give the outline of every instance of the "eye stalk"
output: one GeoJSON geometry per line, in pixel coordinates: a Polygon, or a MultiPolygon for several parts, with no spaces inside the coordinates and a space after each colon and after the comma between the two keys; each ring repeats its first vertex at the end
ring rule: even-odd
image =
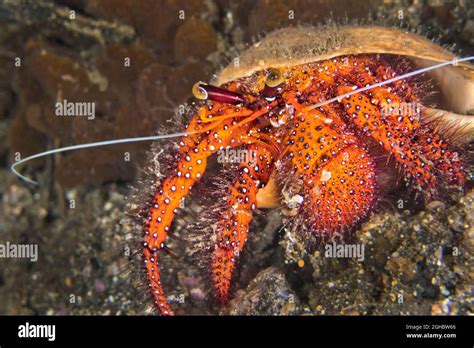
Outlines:
{"type": "Polygon", "coordinates": [[[200,100],[206,100],[208,97],[208,93],[202,86],[204,83],[200,81],[194,84],[192,88],[192,93],[194,97],[200,100]]]}
{"type": "Polygon", "coordinates": [[[279,87],[278,86],[282,83],[284,79],[283,78],[282,72],[278,69],[273,68],[268,71],[265,81],[265,85],[261,93],[264,96],[266,100],[270,102],[274,101],[277,95],[279,87]]]}
{"type": "Polygon", "coordinates": [[[266,86],[271,87],[269,88],[274,88],[280,85],[283,81],[283,77],[282,73],[279,69],[271,68],[273,69],[269,69],[265,82],[266,86]]]}
{"type": "Polygon", "coordinates": [[[210,85],[200,81],[195,84],[192,88],[192,92],[194,96],[198,99],[203,100],[209,100],[236,105],[244,102],[244,98],[241,94],[227,90],[226,89],[210,85]]]}

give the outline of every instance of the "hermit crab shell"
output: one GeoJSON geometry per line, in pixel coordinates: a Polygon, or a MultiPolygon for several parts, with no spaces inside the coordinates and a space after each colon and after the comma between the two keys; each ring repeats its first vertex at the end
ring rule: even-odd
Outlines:
{"type": "MultiPolygon", "coordinates": [[[[418,35],[397,29],[375,26],[327,26],[325,27],[312,27],[288,28],[275,31],[266,36],[263,40],[254,44],[241,54],[238,59],[238,64],[234,61],[217,75],[213,83],[219,85],[247,76],[263,69],[293,66],[332,58],[345,55],[366,54],[389,54],[405,56],[420,68],[455,59],[457,57],[442,47],[418,35]]],[[[446,126],[458,125],[464,142],[474,141],[474,66],[466,63],[460,63],[455,66],[449,66],[429,72],[431,77],[439,87],[443,110],[425,108],[425,117],[440,118],[446,126]]]]}
{"type": "MultiPolygon", "coordinates": [[[[368,54],[391,54],[405,57],[413,62],[417,67],[422,68],[443,62],[452,60],[457,57],[442,47],[418,35],[397,29],[375,26],[339,26],[289,28],[278,30],[269,34],[262,40],[251,46],[239,56],[238,61],[234,61],[217,75],[212,83],[219,85],[244,77],[249,76],[258,71],[270,68],[286,67],[324,60],[345,55],[368,54]]],[[[474,140],[474,66],[465,62],[434,70],[428,73],[439,89],[441,109],[422,108],[422,117],[428,120],[436,118],[438,130],[442,132],[455,126],[457,133],[455,140],[462,145],[474,140]]],[[[264,208],[278,206],[279,194],[275,180],[270,180],[269,185],[258,192],[258,206],[264,208]]]]}

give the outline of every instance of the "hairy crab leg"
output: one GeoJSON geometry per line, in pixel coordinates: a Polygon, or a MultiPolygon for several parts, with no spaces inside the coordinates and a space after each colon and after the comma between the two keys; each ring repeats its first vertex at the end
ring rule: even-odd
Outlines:
{"type": "MultiPolygon", "coordinates": [[[[457,153],[448,148],[448,144],[439,136],[428,127],[424,127],[420,120],[421,113],[425,111],[410,87],[403,81],[395,81],[392,86],[377,87],[363,94],[371,98],[371,103],[378,106],[381,115],[388,123],[393,133],[397,132],[409,136],[413,135],[410,140],[415,141],[422,150],[423,154],[419,157],[424,157],[431,163],[435,164],[435,169],[447,177],[447,183],[458,185],[463,185],[466,179],[466,175],[463,168],[463,165],[459,159],[457,153]]],[[[396,76],[390,67],[382,65],[376,66],[376,75],[385,80],[387,76],[396,76]]],[[[359,87],[363,87],[361,83],[368,83],[373,84],[378,82],[374,77],[365,75],[364,80],[358,78],[352,79],[359,87]]],[[[351,76],[363,76],[363,70],[361,73],[361,66],[355,66],[356,73],[351,76]]],[[[369,60],[367,64],[371,64],[369,60]]],[[[360,100],[364,98],[356,98],[360,100]]]]}
{"type": "Polygon", "coordinates": [[[229,188],[229,196],[226,197],[226,207],[221,215],[217,224],[214,229],[214,237],[215,243],[212,248],[211,257],[211,278],[214,284],[218,300],[222,303],[227,303],[230,284],[232,275],[236,261],[246,242],[253,211],[256,209],[256,201],[257,191],[266,184],[270,175],[274,160],[271,151],[265,146],[252,144],[247,147],[248,153],[252,154],[248,161],[240,164],[237,176],[235,182],[229,188]]]}
{"type": "Polygon", "coordinates": [[[364,149],[358,145],[356,137],[347,130],[345,125],[335,112],[327,107],[324,111],[320,108],[306,110],[297,115],[293,131],[288,140],[290,162],[293,172],[297,174],[302,181],[303,203],[301,207],[302,212],[301,216],[305,219],[305,223],[311,226],[312,230],[320,236],[329,236],[351,227],[368,213],[374,200],[375,192],[375,167],[370,157],[364,149]],[[329,124],[323,120],[333,120],[329,124]]]}
{"type": "MultiPolygon", "coordinates": [[[[225,134],[221,129],[217,131],[213,131],[194,148],[190,138],[183,138],[180,145],[187,150],[182,152],[178,161],[174,175],[166,178],[159,184],[158,189],[150,204],[149,213],[146,219],[143,249],[145,260],[145,265],[150,286],[156,304],[161,313],[165,315],[170,315],[172,313],[162,287],[157,256],[157,251],[165,247],[165,241],[171,228],[171,224],[182,201],[189,193],[195,183],[201,177],[205,170],[207,162],[207,158],[215,152],[218,148],[218,144],[214,137],[220,138],[226,146],[230,141],[229,134],[225,134]]],[[[223,124],[228,126],[232,125],[230,120],[223,124]]]]}
{"type": "MultiPolygon", "coordinates": [[[[166,249],[165,242],[171,227],[172,222],[182,201],[189,193],[193,186],[202,176],[205,170],[208,157],[215,153],[220,148],[241,146],[247,138],[247,132],[251,127],[250,122],[255,116],[264,114],[268,110],[257,110],[246,118],[247,122],[235,128],[236,121],[232,119],[220,120],[203,128],[210,128],[204,135],[202,133],[200,113],[191,120],[188,130],[193,131],[199,131],[200,134],[195,134],[181,138],[178,161],[173,174],[157,184],[157,191],[150,204],[147,219],[146,217],[143,247],[147,275],[153,297],[158,308],[162,314],[167,315],[172,314],[161,284],[157,254],[158,250],[166,249]]],[[[230,109],[225,105],[215,103],[211,110],[224,109],[230,109]]],[[[247,110],[242,111],[245,115],[247,110]]]]}
{"type": "MultiPolygon", "coordinates": [[[[447,176],[447,182],[458,184],[464,182],[465,178],[461,162],[456,153],[447,148],[447,144],[434,133],[430,134],[423,127],[419,127],[419,122],[413,119],[412,131],[402,129],[396,124],[392,123],[390,119],[384,117],[380,108],[380,101],[369,98],[363,94],[348,96],[341,102],[347,114],[347,118],[368,135],[376,140],[403,165],[406,171],[414,177],[420,188],[424,189],[429,198],[436,194],[437,185],[435,173],[435,168],[447,176]]],[[[351,88],[340,86],[337,92],[345,93],[351,88]]]]}
{"type": "Polygon", "coordinates": [[[307,217],[309,213],[312,228],[330,236],[336,233],[349,229],[368,214],[374,202],[376,186],[375,165],[371,158],[364,148],[356,143],[348,146],[338,153],[319,171],[315,171],[304,180],[305,187],[309,200],[302,205],[307,217]]]}

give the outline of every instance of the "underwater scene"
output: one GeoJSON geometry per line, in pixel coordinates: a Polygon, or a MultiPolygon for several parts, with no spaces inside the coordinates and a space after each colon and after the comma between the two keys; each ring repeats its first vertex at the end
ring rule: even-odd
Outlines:
{"type": "Polygon", "coordinates": [[[0,315],[55,316],[59,315],[296,316],[467,316],[473,314],[474,212],[474,1],[429,0],[257,0],[0,0],[0,315]]]}

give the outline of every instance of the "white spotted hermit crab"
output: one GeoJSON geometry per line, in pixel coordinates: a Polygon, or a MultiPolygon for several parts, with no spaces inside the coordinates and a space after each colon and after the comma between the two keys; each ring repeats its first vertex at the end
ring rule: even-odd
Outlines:
{"type": "Polygon", "coordinates": [[[205,175],[208,159],[220,150],[243,148],[254,156],[235,167],[220,195],[223,199],[208,209],[214,212],[205,249],[210,278],[218,300],[222,303],[228,302],[231,279],[239,256],[250,234],[249,226],[256,209],[281,206],[279,188],[290,183],[294,193],[300,197],[292,223],[320,237],[326,238],[350,230],[369,213],[376,203],[380,188],[376,177],[380,169],[372,154],[375,148],[394,158],[407,184],[411,185],[428,201],[450,187],[462,189],[468,179],[462,144],[473,138],[469,114],[474,108],[474,68],[462,62],[430,71],[431,77],[439,89],[443,109],[429,108],[426,89],[412,77],[399,78],[418,69],[454,59],[452,54],[422,37],[394,29],[379,27],[347,27],[292,28],[275,31],[239,56],[239,65],[232,64],[222,70],[210,84],[199,82],[193,88],[194,97],[201,100],[191,114],[185,131],[172,155],[176,162],[156,180],[154,194],[144,210],[143,229],[143,252],[148,282],[158,310],[163,314],[172,314],[160,280],[159,251],[167,249],[166,242],[182,200],[191,193],[192,187],[205,175]],[[457,128],[455,132],[446,133],[446,126],[457,128]]]}
{"type": "Polygon", "coordinates": [[[469,179],[467,144],[474,139],[474,67],[467,63],[472,57],[458,59],[450,52],[422,37],[396,29],[374,26],[321,26],[283,29],[273,32],[241,54],[238,65],[232,64],[222,70],[211,83],[197,82],[193,89],[194,96],[200,100],[188,115],[187,124],[175,146],[166,147],[165,153],[159,156],[153,151],[150,156],[152,162],[166,161],[145,180],[152,183],[152,197],[135,203],[142,208],[136,219],[143,235],[142,250],[148,284],[158,310],[165,315],[173,314],[164,291],[160,275],[160,251],[172,252],[166,245],[182,202],[199,180],[206,175],[206,166],[210,158],[225,149],[244,149],[253,155],[227,171],[225,185],[220,185],[219,202],[205,209],[212,212],[212,221],[207,221],[206,242],[200,244],[217,299],[222,303],[228,302],[230,284],[239,256],[252,232],[249,227],[256,210],[291,205],[293,230],[302,232],[300,238],[304,239],[311,235],[321,239],[329,239],[352,230],[374,209],[383,190],[403,182],[427,202],[451,190],[464,190],[469,179]],[[391,182],[382,184],[379,178],[389,157],[396,165],[398,176],[391,182]],[[290,188],[291,197],[281,195],[281,187],[290,188]]]}

